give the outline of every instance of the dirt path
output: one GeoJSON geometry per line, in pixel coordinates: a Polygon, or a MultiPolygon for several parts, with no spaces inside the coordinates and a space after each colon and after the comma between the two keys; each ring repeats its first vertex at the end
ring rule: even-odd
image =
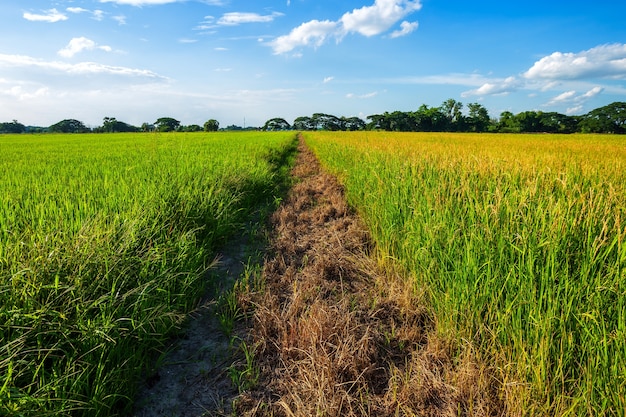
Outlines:
{"type": "Polygon", "coordinates": [[[423,305],[420,291],[400,274],[389,270],[382,271],[372,260],[370,253],[373,249],[367,230],[346,204],[342,188],[334,177],[322,172],[314,155],[301,143],[293,174],[298,181],[271,219],[273,234],[261,279],[237,295],[241,311],[253,311],[240,333],[255,361],[247,370],[239,355],[237,368],[255,385],[238,395],[225,370],[233,361],[229,358],[228,339],[216,328],[216,319],[202,315],[191,324],[188,339],[180,342],[180,350],[165,359],[168,365],[158,372],[161,376],[145,399],[151,406],[136,416],[165,416],[231,415],[230,405],[234,402],[235,414],[249,416],[456,416],[463,415],[482,416],[501,415],[496,393],[481,367],[476,365],[471,353],[451,357],[451,346],[435,336],[433,319],[423,305]]]}
{"type": "Polygon", "coordinates": [[[251,299],[256,308],[249,342],[254,346],[261,373],[256,390],[244,394],[238,401],[238,412],[244,415],[307,416],[376,416],[421,415],[425,416],[498,415],[499,407],[484,371],[477,366],[469,353],[451,360],[451,347],[435,336],[433,321],[423,304],[419,289],[397,273],[377,267],[369,257],[372,246],[367,230],[346,204],[342,188],[334,177],[322,172],[314,155],[301,142],[298,160],[292,174],[299,180],[272,219],[275,234],[271,249],[274,256],[265,261],[263,287],[251,299]]]}
{"type": "Polygon", "coordinates": [[[210,272],[214,275],[215,287],[210,290],[210,294],[190,316],[188,324],[179,339],[173,341],[169,351],[165,353],[155,367],[154,373],[148,377],[140,388],[132,416],[139,417],[192,417],[220,415],[230,415],[232,411],[232,402],[239,395],[228,374],[228,369],[238,356],[229,336],[224,331],[217,316],[219,308],[217,295],[231,290],[234,284],[242,275],[246,266],[255,258],[261,258],[264,240],[258,235],[259,231],[250,229],[248,233],[236,238],[221,250],[217,258],[216,268],[210,272]]]}

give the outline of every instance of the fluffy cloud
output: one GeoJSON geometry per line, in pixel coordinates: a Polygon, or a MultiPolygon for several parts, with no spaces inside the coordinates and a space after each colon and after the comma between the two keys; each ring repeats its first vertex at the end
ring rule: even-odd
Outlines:
{"type": "Polygon", "coordinates": [[[418,27],[418,22],[409,22],[405,21],[401,23],[401,29],[396,31],[392,32],[390,36],[391,38],[395,38],[405,36],[411,33],[417,29],[418,27]]]}
{"type": "Polygon", "coordinates": [[[275,12],[270,15],[261,15],[254,13],[234,12],[229,13],[225,13],[216,23],[220,25],[233,26],[241,24],[250,23],[258,23],[269,22],[273,21],[276,17],[284,15],[281,13],[275,12]]]}
{"type": "Polygon", "coordinates": [[[578,53],[569,53],[555,52],[548,56],[542,58],[533,65],[529,70],[524,73],[525,77],[531,79],[581,79],[598,77],[603,78],[626,78],[626,44],[610,44],[598,46],[578,53]]]}
{"type": "MultiPolygon", "coordinates": [[[[602,87],[596,86],[583,94],[577,95],[577,93],[574,89],[560,94],[553,98],[546,104],[547,106],[558,105],[565,103],[574,103],[578,104],[574,109],[582,108],[582,104],[585,102],[601,93],[604,89],[602,87]]],[[[569,112],[573,112],[573,110],[569,112]]]]}
{"type": "Polygon", "coordinates": [[[45,10],[45,14],[35,14],[27,12],[23,13],[23,18],[30,21],[36,21],[53,23],[66,20],[69,18],[67,16],[61,13],[56,9],[51,9],[46,11],[45,10]]]}
{"type": "Polygon", "coordinates": [[[107,52],[111,52],[112,48],[108,46],[101,46],[97,45],[94,41],[89,39],[85,37],[72,38],[66,47],[58,51],[59,55],[66,58],[70,58],[79,53],[86,50],[93,50],[97,49],[102,50],[107,52]]]}
{"type": "Polygon", "coordinates": [[[312,45],[316,47],[320,46],[325,42],[327,38],[336,35],[339,23],[327,20],[323,21],[315,20],[304,23],[294,29],[287,35],[281,36],[272,41],[271,44],[275,54],[280,54],[289,52],[299,46],[308,46],[312,45]]]}
{"type": "Polygon", "coordinates": [[[373,6],[366,6],[343,15],[341,21],[343,28],[346,32],[351,32],[358,33],[365,36],[372,36],[377,35],[387,30],[400,20],[409,14],[420,9],[421,5],[418,1],[376,0],[373,6]]]}
{"type": "Polygon", "coordinates": [[[560,94],[549,101],[551,102],[547,103],[550,105],[558,104],[563,102],[568,101],[573,98],[576,94],[576,90],[572,90],[560,94]]]}
{"type": "Polygon", "coordinates": [[[516,78],[511,76],[503,80],[499,81],[486,82],[476,89],[467,91],[461,94],[462,97],[475,96],[498,95],[502,95],[507,94],[516,90],[520,87],[521,83],[516,78]]]}
{"type": "Polygon", "coordinates": [[[79,14],[82,13],[89,12],[89,10],[79,7],[68,7],[66,10],[71,13],[79,14]]]}
{"type": "MultiPolygon", "coordinates": [[[[368,37],[380,34],[388,30],[399,21],[408,15],[420,9],[421,5],[419,1],[399,0],[376,0],[373,5],[360,8],[344,14],[338,21],[323,20],[325,21],[314,20],[306,22],[295,28],[287,35],[281,36],[270,42],[275,54],[287,53],[300,46],[313,46],[318,47],[328,39],[334,37],[339,40],[348,33],[356,33],[368,37]]],[[[393,32],[390,37],[403,36],[417,29],[417,23],[402,22],[400,30],[393,32]]]]}

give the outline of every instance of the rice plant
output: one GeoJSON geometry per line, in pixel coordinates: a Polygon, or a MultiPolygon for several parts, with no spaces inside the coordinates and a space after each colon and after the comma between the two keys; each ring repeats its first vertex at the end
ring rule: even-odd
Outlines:
{"type": "Polygon", "coordinates": [[[287,164],[295,146],[293,133],[205,133],[0,136],[0,367],[0,415],[88,415],[93,416],[114,415],[128,409],[141,373],[184,320],[185,314],[195,306],[208,283],[215,248],[243,226],[260,202],[270,203],[281,194],[279,186],[286,171],[278,164],[287,164]]]}
{"type": "Polygon", "coordinates": [[[508,415],[583,415],[606,416],[623,415],[626,403],[626,224],[621,222],[626,216],[626,138],[618,136],[582,135],[518,135],[357,132],[353,133],[307,132],[306,139],[327,168],[342,178],[349,201],[365,219],[377,243],[381,257],[401,264],[426,288],[439,325],[439,331],[458,340],[459,345],[468,341],[478,348],[484,360],[492,365],[508,415]]]}

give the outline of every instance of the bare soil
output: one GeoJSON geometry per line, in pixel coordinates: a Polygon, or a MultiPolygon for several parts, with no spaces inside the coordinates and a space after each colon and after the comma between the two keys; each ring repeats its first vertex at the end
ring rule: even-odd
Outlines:
{"type": "MultiPolygon", "coordinates": [[[[459,347],[437,336],[435,320],[424,304],[423,293],[406,274],[374,261],[375,248],[363,223],[345,201],[343,188],[334,177],[324,172],[312,152],[301,142],[293,174],[296,184],[271,218],[272,238],[260,278],[237,293],[240,310],[251,312],[236,331],[254,355],[255,386],[239,394],[228,375],[227,367],[242,367],[242,352],[236,353],[217,323],[212,301],[201,307],[191,321],[187,334],[170,354],[166,355],[155,379],[146,381],[135,416],[197,416],[208,415],[279,416],[503,416],[497,387],[487,367],[477,361],[470,347],[459,347]]],[[[236,279],[245,260],[242,249],[227,255],[221,273],[236,279]]]]}

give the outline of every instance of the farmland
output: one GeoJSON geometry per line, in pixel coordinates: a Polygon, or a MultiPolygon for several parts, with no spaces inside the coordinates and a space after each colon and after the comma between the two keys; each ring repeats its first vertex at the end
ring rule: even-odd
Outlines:
{"type": "MultiPolygon", "coordinates": [[[[347,271],[357,269],[353,257],[346,260],[325,252],[331,245],[350,246],[333,228],[317,249],[315,238],[288,234],[281,244],[299,253],[302,244],[316,249],[289,269],[291,275],[310,265],[314,271],[308,292],[294,292],[301,283],[289,281],[282,271],[286,250],[278,250],[273,280],[280,285],[274,294],[283,300],[291,290],[304,322],[327,306],[340,319],[379,317],[372,330],[360,335],[371,342],[376,332],[404,355],[385,384],[377,362],[351,374],[338,366],[343,382],[336,387],[320,382],[318,403],[305,394],[299,404],[310,411],[337,395],[338,410],[368,410],[397,395],[418,396],[411,387],[401,391],[403,376],[399,369],[415,356],[431,328],[452,352],[451,368],[471,356],[474,374],[482,372],[479,389],[495,387],[494,409],[509,415],[619,415],[626,407],[626,224],[626,143],[623,137],[604,135],[527,135],[447,133],[335,132],[303,132],[302,136],[326,170],[340,179],[350,206],[360,215],[368,231],[345,227],[358,237],[356,246],[371,247],[359,240],[371,235],[373,255],[383,270],[399,271],[396,278],[365,291],[367,281],[343,282],[347,271]],[[390,320],[378,305],[394,306],[399,318],[413,300],[428,304],[414,308],[424,320],[405,322],[406,327],[378,328],[390,320]],[[403,299],[383,302],[374,298],[392,287],[403,299]],[[320,256],[345,262],[335,267],[315,263],[320,256]],[[360,289],[342,301],[345,285],[360,289]],[[355,390],[354,386],[366,374],[373,380],[355,390]],[[327,278],[315,276],[318,267],[327,278]],[[310,296],[315,308],[303,302],[310,296]],[[409,329],[417,321],[423,328],[409,329]]],[[[291,154],[295,151],[295,132],[221,132],[211,133],[155,133],[0,135],[0,415],[113,415],[127,411],[142,373],[159,361],[157,357],[208,288],[216,249],[244,226],[262,203],[271,206],[281,200],[291,154]]],[[[325,208],[323,200],[299,204],[321,212],[304,215],[326,224],[329,213],[350,211],[325,208]]],[[[311,362],[309,370],[297,369],[307,361],[286,364],[296,374],[327,377],[324,363],[311,362]]],[[[285,358],[302,351],[306,337],[295,337],[295,327],[282,329],[298,349],[284,348],[285,358]]],[[[373,358],[379,358],[378,343],[368,343],[373,358]]],[[[282,216],[289,221],[298,217],[283,207],[282,216]]],[[[258,325],[266,330],[279,334],[269,321],[258,325]]],[[[457,390],[445,385],[446,396],[456,398],[457,390]]],[[[280,307],[271,319],[294,311],[280,307]]],[[[468,400],[464,413],[479,415],[468,400]]],[[[319,328],[337,339],[337,328],[319,328]]],[[[428,386],[422,375],[413,382],[428,386]]],[[[319,191],[304,191],[306,199],[319,191]]],[[[299,326],[310,333],[315,326],[299,326]]]]}
{"type": "Polygon", "coordinates": [[[374,237],[380,263],[399,263],[427,293],[441,336],[455,340],[460,356],[465,349],[475,352],[499,387],[507,415],[620,415],[626,408],[626,226],[622,221],[626,214],[626,143],[622,137],[583,135],[492,135],[425,133],[395,134],[380,132],[306,132],[305,139],[326,168],[343,182],[349,203],[357,209],[374,237]]]}
{"type": "Polygon", "coordinates": [[[95,135],[0,136],[0,341],[0,415],[110,415],[125,409],[133,395],[139,375],[157,358],[153,355],[179,327],[209,284],[206,273],[212,266],[215,248],[240,229],[260,203],[272,203],[280,191],[289,154],[294,150],[294,132],[252,133],[166,133],[95,135]]]}

